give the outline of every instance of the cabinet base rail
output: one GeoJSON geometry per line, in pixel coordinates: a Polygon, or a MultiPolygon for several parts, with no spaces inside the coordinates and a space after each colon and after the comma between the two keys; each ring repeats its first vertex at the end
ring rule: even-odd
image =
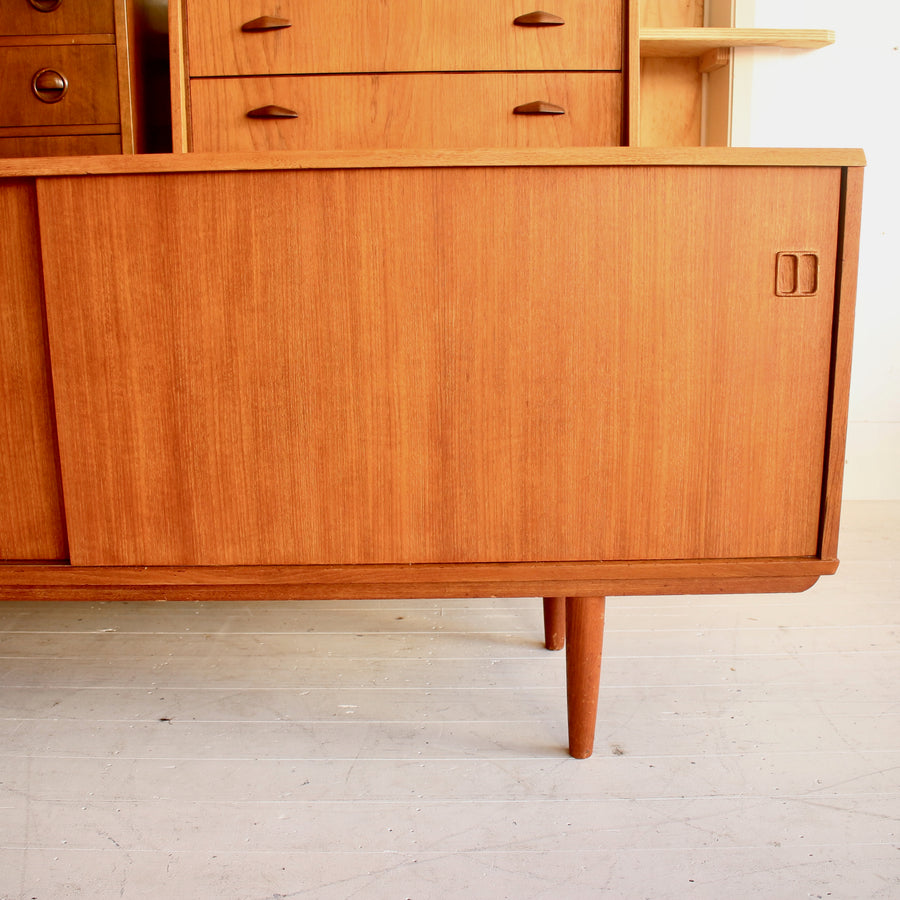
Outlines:
{"type": "Polygon", "coordinates": [[[0,599],[187,600],[224,600],[381,599],[475,597],[547,597],[796,592],[810,588],[820,576],[836,573],[839,560],[810,557],[782,557],[759,559],[651,560],[591,562],[382,564],[328,565],[249,565],[87,566],[58,561],[0,561],[0,599]]]}

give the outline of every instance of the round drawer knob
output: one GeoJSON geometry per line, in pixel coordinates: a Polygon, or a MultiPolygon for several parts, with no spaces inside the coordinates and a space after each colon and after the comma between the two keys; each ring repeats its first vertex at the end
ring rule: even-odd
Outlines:
{"type": "Polygon", "coordinates": [[[60,6],[62,0],[27,0],[33,8],[41,12],[52,12],[60,6]]]}
{"type": "Polygon", "coordinates": [[[52,103],[60,101],[68,91],[68,82],[64,75],[54,69],[42,69],[35,74],[32,80],[32,89],[35,96],[43,102],[52,103]]]}

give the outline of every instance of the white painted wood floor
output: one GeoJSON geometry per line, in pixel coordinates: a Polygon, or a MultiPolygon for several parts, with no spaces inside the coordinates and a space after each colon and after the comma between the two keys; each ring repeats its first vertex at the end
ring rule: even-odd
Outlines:
{"type": "Polygon", "coordinates": [[[564,657],[542,649],[539,600],[280,603],[104,604],[0,604],[0,899],[138,898],[199,900],[509,898],[716,898],[899,898],[900,887],[900,503],[850,503],[845,506],[841,571],[800,596],[610,598],[596,753],[589,761],[574,761],[565,754],[564,657]]]}

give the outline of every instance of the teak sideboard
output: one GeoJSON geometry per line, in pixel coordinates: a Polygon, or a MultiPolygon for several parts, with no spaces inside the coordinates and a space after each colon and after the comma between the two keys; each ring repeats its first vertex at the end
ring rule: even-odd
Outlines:
{"type": "Polygon", "coordinates": [[[800,591],[836,570],[861,194],[863,157],[859,151],[610,149],[322,152],[64,159],[0,163],[0,425],[0,599],[334,598],[544,596],[548,647],[567,646],[571,754],[592,753],[605,595],[800,591]]]}

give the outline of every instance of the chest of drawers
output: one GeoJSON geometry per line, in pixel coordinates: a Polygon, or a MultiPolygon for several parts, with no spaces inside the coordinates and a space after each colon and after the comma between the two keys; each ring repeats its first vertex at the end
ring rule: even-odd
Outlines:
{"type": "Polygon", "coordinates": [[[126,0],[18,0],[2,4],[0,11],[0,157],[49,156],[130,152],[133,148],[131,113],[131,86],[128,61],[126,0]]]}
{"type": "Polygon", "coordinates": [[[475,0],[375,3],[352,0],[279,2],[271,15],[261,15],[258,2],[185,0],[182,19],[189,98],[189,143],[193,151],[600,146],[618,145],[623,139],[625,0],[560,0],[549,14],[512,0],[475,0]]]}

